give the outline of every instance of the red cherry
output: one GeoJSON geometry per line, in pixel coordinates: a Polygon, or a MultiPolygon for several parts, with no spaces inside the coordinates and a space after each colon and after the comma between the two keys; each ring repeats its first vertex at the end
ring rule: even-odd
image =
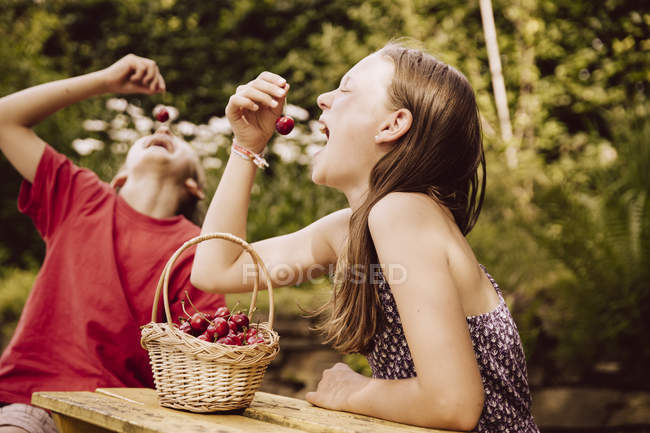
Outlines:
{"type": "Polygon", "coordinates": [[[244,314],[242,313],[238,313],[240,314],[236,314],[232,315],[230,320],[235,323],[236,323],[240,330],[241,329],[245,327],[249,325],[249,321],[248,317],[244,314]]]}
{"type": "Polygon", "coordinates": [[[231,336],[226,336],[218,339],[216,342],[221,344],[232,345],[237,345],[235,341],[233,340],[231,336]]]}
{"type": "Polygon", "coordinates": [[[190,321],[185,321],[179,326],[179,330],[188,334],[192,334],[192,328],[189,322],[190,321]]]}
{"type": "Polygon", "coordinates": [[[197,312],[191,317],[190,321],[189,321],[192,328],[193,329],[197,331],[204,332],[207,327],[209,323],[201,314],[197,312]]]}
{"type": "Polygon", "coordinates": [[[215,323],[210,323],[206,329],[204,334],[208,334],[212,339],[216,333],[217,335],[217,330],[214,324],[215,323]]]}
{"type": "Polygon", "coordinates": [[[282,116],[277,119],[275,124],[276,130],[279,134],[285,135],[289,134],[292,130],[294,126],[294,120],[289,116],[282,116]]]}
{"type": "Polygon", "coordinates": [[[222,306],[217,309],[213,315],[215,318],[218,317],[226,317],[230,315],[230,311],[227,306],[222,306]]]}
{"type": "Polygon", "coordinates": [[[215,319],[214,318],[213,324],[210,326],[214,326],[216,332],[215,333],[218,337],[222,337],[227,335],[230,329],[228,323],[225,319],[219,317],[215,319]]]}
{"type": "Polygon", "coordinates": [[[263,338],[259,336],[255,335],[251,335],[253,336],[249,336],[246,340],[247,344],[254,344],[263,343],[265,342],[263,338]]]}
{"type": "Polygon", "coordinates": [[[231,338],[233,342],[232,344],[235,345],[242,345],[244,341],[241,334],[237,333],[231,333],[227,335],[231,338]]]}
{"type": "Polygon", "coordinates": [[[197,338],[201,340],[212,342],[213,339],[211,335],[210,335],[206,332],[198,336],[197,338]]]}
{"type": "Polygon", "coordinates": [[[156,118],[159,122],[166,122],[169,118],[169,113],[166,108],[162,107],[163,108],[158,109],[156,113],[154,113],[154,114],[156,118]]]}
{"type": "Polygon", "coordinates": [[[246,333],[246,337],[248,338],[254,336],[258,333],[258,330],[255,328],[249,328],[246,333]]]}
{"type": "Polygon", "coordinates": [[[237,332],[240,330],[239,326],[236,322],[232,320],[232,316],[231,319],[229,319],[227,323],[231,331],[236,333],[237,332]]]}

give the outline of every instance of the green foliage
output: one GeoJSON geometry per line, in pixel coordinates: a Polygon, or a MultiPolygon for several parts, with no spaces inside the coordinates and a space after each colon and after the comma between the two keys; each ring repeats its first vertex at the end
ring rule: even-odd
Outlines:
{"type": "Polygon", "coordinates": [[[620,108],[607,116],[613,135],[612,147],[605,147],[599,154],[586,153],[562,184],[537,183],[533,202],[538,213],[534,223],[525,225],[550,255],[567,270],[567,275],[547,290],[551,308],[543,318],[551,334],[557,341],[558,360],[564,367],[584,375],[598,362],[617,361],[630,379],[648,376],[645,367],[650,363],[650,253],[650,184],[648,177],[650,162],[650,121],[647,116],[649,104],[642,104],[627,110],[620,108]]]}
{"type": "Polygon", "coordinates": [[[343,359],[343,360],[352,370],[365,376],[372,377],[372,372],[367,360],[363,355],[357,354],[346,354],[343,359]]]}

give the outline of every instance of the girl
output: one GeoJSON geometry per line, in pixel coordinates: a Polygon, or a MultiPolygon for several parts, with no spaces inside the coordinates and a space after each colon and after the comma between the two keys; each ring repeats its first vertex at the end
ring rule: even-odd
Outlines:
{"type": "MultiPolygon", "coordinates": [[[[484,197],[485,167],[477,107],[471,86],[460,72],[423,52],[391,43],[360,61],[344,75],[337,89],[318,96],[322,128],[328,139],[325,148],[314,156],[312,181],[343,191],[351,207],[326,216],[299,231],[252,244],[271,271],[273,284],[295,284],[323,273],[330,264],[338,263],[333,295],[326,309],[331,315],[321,327],[333,346],[343,351],[364,353],[372,367],[373,378],[363,377],[340,363],[325,371],[317,389],[305,396],[311,403],[326,408],[353,412],[420,426],[457,430],[538,432],[531,415],[525,360],[517,329],[495,282],[477,261],[465,238],[476,222],[484,197]],[[479,182],[478,167],[483,165],[483,183],[479,182]]],[[[280,115],[289,87],[282,77],[266,72],[244,86],[240,86],[225,110],[234,132],[234,147],[201,231],[229,232],[244,238],[249,197],[257,162],[247,154],[262,152],[273,132],[274,120],[280,115]]],[[[209,291],[228,292],[252,290],[252,282],[243,277],[252,260],[228,241],[212,240],[198,245],[191,277],[194,286],[209,291]]]]}

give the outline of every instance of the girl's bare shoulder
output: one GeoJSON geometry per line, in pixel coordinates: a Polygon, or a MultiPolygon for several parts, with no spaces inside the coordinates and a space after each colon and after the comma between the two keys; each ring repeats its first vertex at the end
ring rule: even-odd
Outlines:
{"type": "Polygon", "coordinates": [[[379,200],[370,211],[368,221],[370,229],[373,232],[373,227],[377,230],[391,228],[403,227],[408,230],[410,229],[432,231],[440,235],[452,232],[455,226],[453,215],[449,210],[425,194],[414,192],[391,192],[379,200]]]}

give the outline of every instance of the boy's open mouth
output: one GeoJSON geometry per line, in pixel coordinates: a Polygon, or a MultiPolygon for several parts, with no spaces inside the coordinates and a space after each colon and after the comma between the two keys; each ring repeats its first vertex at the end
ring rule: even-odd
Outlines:
{"type": "Polygon", "coordinates": [[[167,150],[168,152],[173,153],[174,147],[171,138],[164,134],[157,134],[152,136],[150,140],[146,143],[145,148],[148,148],[154,146],[161,147],[167,150]]]}

